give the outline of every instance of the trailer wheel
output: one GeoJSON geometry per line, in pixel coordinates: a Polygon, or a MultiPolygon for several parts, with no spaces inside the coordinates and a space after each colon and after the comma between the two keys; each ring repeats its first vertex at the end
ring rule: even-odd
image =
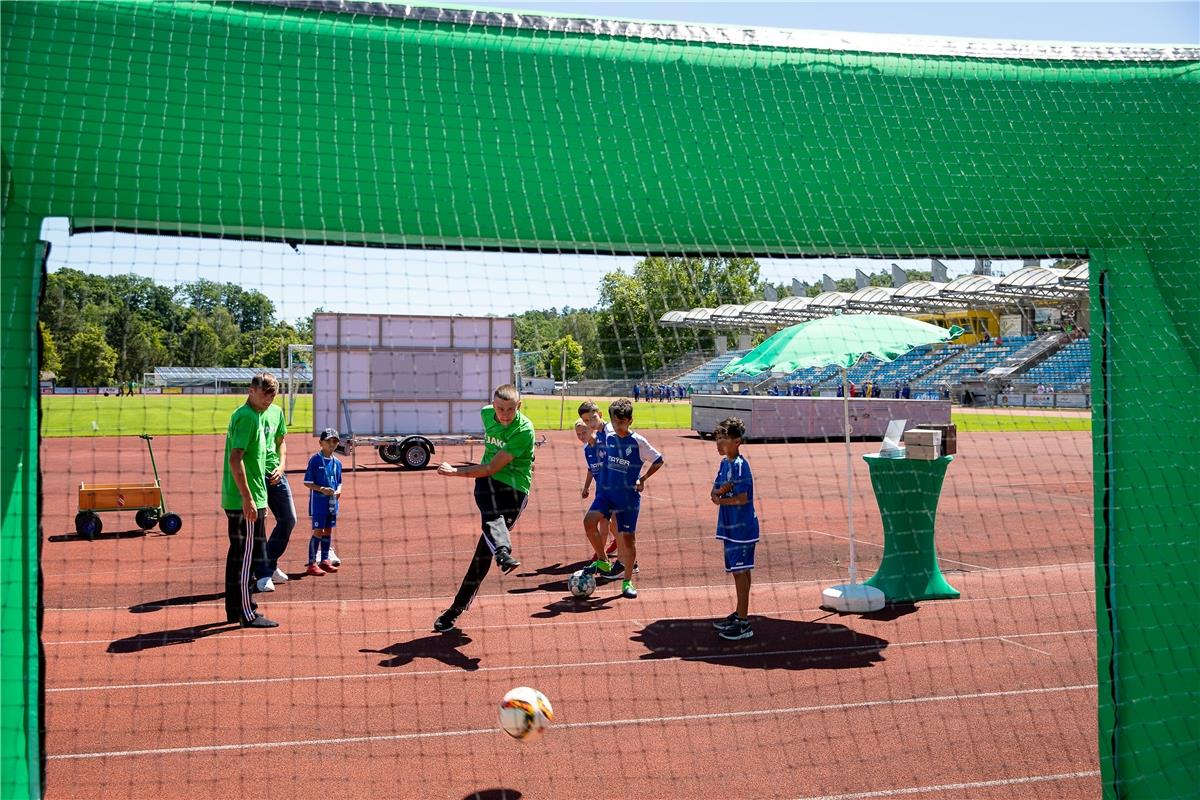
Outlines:
{"type": "Polygon", "coordinates": [[[141,509],[136,512],[135,519],[136,525],[144,531],[153,528],[158,521],[158,514],[157,510],[149,509],[141,509]]]}
{"type": "Polygon", "coordinates": [[[402,445],[402,454],[404,467],[409,470],[419,470],[424,468],[429,464],[431,457],[430,451],[425,444],[419,441],[414,441],[402,445]]]}
{"type": "Polygon", "coordinates": [[[90,511],[84,511],[77,514],[75,521],[75,525],[77,534],[90,541],[102,532],[103,528],[102,522],[96,514],[90,511]]]}
{"type": "Polygon", "coordinates": [[[158,522],[158,526],[163,533],[167,535],[175,535],[182,527],[182,519],[179,515],[172,513],[168,513],[161,518],[158,522]]]}
{"type": "Polygon", "coordinates": [[[399,465],[404,463],[404,456],[401,446],[396,444],[387,444],[378,447],[378,452],[381,459],[387,463],[394,465],[399,465]]]}

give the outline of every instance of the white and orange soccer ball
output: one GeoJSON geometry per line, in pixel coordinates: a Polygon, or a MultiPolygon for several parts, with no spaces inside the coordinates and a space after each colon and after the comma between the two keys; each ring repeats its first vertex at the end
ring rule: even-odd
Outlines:
{"type": "Polygon", "coordinates": [[[529,687],[517,687],[508,692],[501,701],[499,711],[499,725],[509,735],[518,740],[527,740],[539,737],[553,720],[553,709],[548,698],[541,692],[529,687]]]}

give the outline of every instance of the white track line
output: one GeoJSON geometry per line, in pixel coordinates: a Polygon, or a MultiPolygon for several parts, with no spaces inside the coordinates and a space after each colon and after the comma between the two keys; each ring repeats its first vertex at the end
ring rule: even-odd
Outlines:
{"type": "Polygon", "coordinates": [[[1049,775],[1031,776],[952,784],[870,791],[857,793],[798,798],[795,800],[866,800],[870,798],[881,798],[914,795],[919,794],[999,787],[1034,783],[1073,780],[1095,777],[1101,775],[1098,770],[1063,773],[1049,775]]]}
{"type": "Polygon", "coordinates": [[[1046,651],[1031,647],[1027,645],[1018,642],[1012,641],[1008,638],[1004,637],[999,637],[999,640],[1008,644],[1027,649],[1048,656],[1052,656],[1052,654],[1046,651]]]}
{"type": "MultiPolygon", "coordinates": [[[[555,724],[556,729],[564,729],[610,727],[697,721],[715,719],[734,719],[843,710],[853,710],[885,706],[890,707],[928,703],[947,702],[1092,690],[1098,688],[1096,683],[1042,688],[953,695],[941,695],[899,699],[887,699],[825,705],[654,717],[555,724]]],[[[392,741],[483,735],[497,736],[496,728],[450,731],[267,742],[259,742],[102,752],[46,755],[47,760],[72,760],[194,753],[272,749],[288,747],[323,746],[392,741]]]]}
{"type": "MultiPolygon", "coordinates": [[[[1094,634],[1096,629],[1074,629],[1033,633],[1024,633],[904,642],[891,642],[882,647],[872,644],[819,648],[808,647],[774,651],[735,652],[727,654],[715,653],[702,656],[674,656],[648,659],[641,657],[628,659],[480,667],[470,672],[528,672],[538,670],[567,670],[583,667],[601,667],[643,665],[655,665],[671,662],[707,661],[721,659],[755,658],[804,654],[833,653],[945,645],[955,645],[999,641],[1009,638],[1024,638],[1094,634]]],[[[104,685],[85,685],[70,687],[46,688],[44,694],[122,691],[141,691],[149,689],[161,689],[192,688],[202,686],[226,686],[393,678],[420,677],[431,675],[457,675],[464,671],[459,668],[361,673],[231,679],[193,680],[170,682],[104,685]]],[[[379,655],[389,656],[387,652],[378,651],[379,655]]]]}
{"type": "MultiPolygon", "coordinates": [[[[313,637],[330,636],[343,637],[380,634],[426,634],[431,631],[427,625],[419,628],[406,628],[314,630],[293,631],[276,629],[269,632],[253,633],[247,630],[241,633],[239,640],[263,638],[277,639],[295,637],[313,637]]],[[[471,631],[526,629],[548,624],[559,626],[627,625],[647,622],[643,617],[621,617],[597,619],[579,619],[577,614],[561,618],[547,618],[555,621],[529,621],[488,625],[471,625],[471,631]]],[[[956,603],[984,603],[1002,601],[1041,599],[1076,596],[1094,597],[1094,590],[1076,590],[1071,591],[992,597],[969,597],[956,599],[956,603]]],[[[793,608],[755,609],[755,616],[782,616],[821,612],[826,611],[818,606],[806,606],[793,608]]],[[[43,641],[43,647],[112,644],[113,638],[108,639],[43,641]]],[[[675,619],[711,619],[711,613],[673,617],[675,619]]]]}
{"type": "MultiPolygon", "coordinates": [[[[309,606],[325,604],[349,605],[353,604],[432,601],[445,602],[452,598],[448,595],[408,597],[310,599],[293,601],[270,598],[270,605],[300,605],[309,606]]],[[[1093,568],[1096,563],[1089,561],[1042,565],[1028,565],[998,568],[981,568],[980,576],[990,577],[1009,572],[1040,572],[1082,567],[1093,568]]],[[[754,583],[754,587],[775,586],[831,585],[837,582],[846,582],[845,576],[834,576],[825,578],[754,583]]],[[[706,584],[639,588],[639,596],[662,591],[728,588],[728,584],[723,582],[718,584],[706,584]]],[[[45,608],[43,613],[62,613],[108,611],[129,611],[130,605],[94,607],[63,607],[45,608]]],[[[511,596],[507,591],[498,593],[477,595],[476,600],[511,596]]],[[[223,601],[215,600],[208,603],[189,604],[191,608],[208,605],[219,606],[223,601]]],[[[567,575],[539,575],[538,578],[559,578],[565,581],[567,575]]],[[[143,604],[132,604],[149,608],[170,608],[175,606],[147,606],[143,604]]]]}

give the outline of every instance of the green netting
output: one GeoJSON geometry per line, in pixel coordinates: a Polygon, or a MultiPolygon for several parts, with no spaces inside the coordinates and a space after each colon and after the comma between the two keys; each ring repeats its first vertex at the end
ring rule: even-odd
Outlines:
{"type": "Polygon", "coordinates": [[[36,315],[41,276],[39,226],[46,217],[68,217],[76,230],[109,229],[326,243],[573,253],[757,256],[1085,256],[1091,261],[1091,297],[1100,761],[1105,797],[1185,797],[1197,784],[1197,643],[1200,475],[1186,437],[1200,419],[1200,347],[1195,328],[1200,290],[1200,65],[1191,51],[1153,59],[1131,53],[1104,58],[925,55],[755,46],[480,25],[245,3],[7,3],[3,7],[3,409],[16,450],[3,474],[3,754],[1,795],[39,795],[38,502],[36,315]]]}

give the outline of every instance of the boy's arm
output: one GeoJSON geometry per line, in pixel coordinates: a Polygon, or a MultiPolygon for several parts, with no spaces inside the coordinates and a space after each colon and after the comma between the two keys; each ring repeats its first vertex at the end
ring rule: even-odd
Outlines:
{"type": "Polygon", "coordinates": [[[647,472],[639,478],[636,488],[638,492],[643,491],[646,481],[658,471],[664,464],[664,460],[660,457],[659,459],[653,462],[647,472]]]}
{"type": "Polygon", "coordinates": [[[229,458],[230,469],[241,498],[243,515],[247,521],[254,523],[257,518],[257,510],[249,489],[243,458],[244,450],[240,448],[231,448],[229,458]]]}
{"type": "Polygon", "coordinates": [[[712,498],[714,504],[724,506],[738,506],[747,505],[750,493],[744,492],[737,495],[726,497],[718,496],[715,492],[712,498]]]}
{"type": "Polygon", "coordinates": [[[489,477],[500,471],[504,467],[513,461],[513,455],[501,449],[491,461],[486,464],[465,465],[460,467],[455,467],[447,462],[443,462],[438,468],[438,473],[447,476],[471,477],[475,478],[484,477],[489,477]]]}
{"type": "Polygon", "coordinates": [[[591,484],[593,480],[593,476],[590,469],[586,471],[585,482],[580,496],[584,498],[588,497],[591,484]]]}

